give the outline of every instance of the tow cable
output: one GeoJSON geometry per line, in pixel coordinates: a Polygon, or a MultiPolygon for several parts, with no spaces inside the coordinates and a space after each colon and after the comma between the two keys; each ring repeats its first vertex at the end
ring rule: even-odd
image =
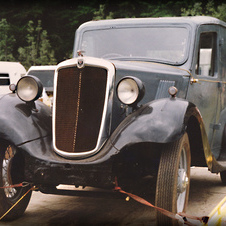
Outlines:
{"type": "MultiPolygon", "coordinates": [[[[168,217],[179,221],[180,223],[184,223],[186,225],[191,225],[195,226],[197,224],[194,224],[187,220],[190,219],[200,221],[200,223],[203,223],[204,225],[208,223],[209,217],[207,216],[200,217],[188,215],[188,214],[180,212],[181,213],[176,213],[176,214],[162,208],[155,206],[149,202],[142,198],[138,196],[128,192],[126,192],[119,187],[118,185],[117,176],[115,179],[115,186],[114,190],[126,195],[131,198],[140,203],[144,205],[149,206],[155,209],[163,214],[168,217]]],[[[128,200],[128,198],[125,199],[128,200]]]]}
{"type": "Polygon", "coordinates": [[[10,188],[21,187],[25,187],[30,185],[30,183],[28,182],[23,182],[18,184],[6,186],[2,187],[0,187],[0,189],[10,188]]]}
{"type": "MultiPolygon", "coordinates": [[[[16,206],[29,192],[37,189],[36,186],[32,186],[17,202],[5,213],[0,217],[0,221],[16,206]]],[[[10,188],[21,187],[25,187],[30,185],[31,184],[27,182],[23,182],[18,184],[6,186],[2,187],[0,187],[0,189],[10,188]]]]}
{"type": "MultiPolygon", "coordinates": [[[[189,215],[185,213],[176,213],[176,214],[162,208],[155,206],[149,202],[142,198],[138,196],[128,192],[126,192],[119,187],[118,185],[117,176],[115,179],[115,186],[114,190],[126,195],[131,198],[140,203],[144,205],[149,206],[155,209],[165,215],[180,222],[185,224],[186,225],[196,225],[187,220],[188,218],[193,220],[197,220],[204,224],[204,225],[208,223],[209,218],[208,216],[198,217],[189,215]]],[[[4,214],[0,217],[0,221],[20,202],[29,192],[37,189],[37,187],[36,186],[32,186],[13,206],[4,214]]],[[[27,182],[23,182],[19,184],[18,184],[1,187],[0,188],[1,189],[19,187],[25,187],[30,185],[31,184],[27,182]]]]}

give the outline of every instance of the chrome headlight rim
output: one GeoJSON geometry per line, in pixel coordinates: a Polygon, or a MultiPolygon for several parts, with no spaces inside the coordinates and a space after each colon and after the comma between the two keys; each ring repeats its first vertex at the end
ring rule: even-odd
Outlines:
{"type": "Polygon", "coordinates": [[[143,98],[145,92],[145,88],[143,82],[139,79],[135,77],[131,76],[125,76],[119,81],[116,88],[116,92],[117,96],[121,103],[126,104],[124,105],[132,106],[132,107],[136,106],[139,101],[143,98]],[[128,91],[129,96],[130,94],[130,100],[125,100],[125,99],[122,94],[123,90],[123,85],[124,85],[126,89],[130,89],[128,91]],[[124,82],[126,84],[123,84],[124,82]]]}
{"type": "Polygon", "coordinates": [[[29,76],[25,76],[19,79],[16,86],[16,91],[17,95],[22,101],[27,102],[33,102],[39,98],[40,97],[41,97],[43,90],[43,86],[41,82],[37,77],[30,75],[29,76]]]}

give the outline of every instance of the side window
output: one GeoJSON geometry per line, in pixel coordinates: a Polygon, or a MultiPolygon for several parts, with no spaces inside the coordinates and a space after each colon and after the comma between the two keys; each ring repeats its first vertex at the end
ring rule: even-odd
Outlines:
{"type": "Polygon", "coordinates": [[[216,69],[215,67],[216,47],[216,39],[217,35],[216,32],[209,32],[205,33],[201,33],[200,38],[198,54],[198,60],[196,66],[196,74],[204,76],[214,76],[214,73],[216,69]]]}
{"type": "Polygon", "coordinates": [[[0,73],[0,85],[10,85],[10,81],[9,74],[5,73],[0,73]]]}

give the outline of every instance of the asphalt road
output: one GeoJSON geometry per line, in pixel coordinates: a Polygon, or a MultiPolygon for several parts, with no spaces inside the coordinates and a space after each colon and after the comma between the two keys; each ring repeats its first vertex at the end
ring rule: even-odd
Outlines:
{"type": "MultiPolygon", "coordinates": [[[[26,225],[36,226],[43,225],[41,226],[74,225],[155,225],[155,211],[151,208],[143,205],[133,200],[127,201],[121,199],[103,198],[74,197],[70,196],[48,195],[37,192],[33,192],[30,203],[23,217],[13,222],[0,222],[0,225],[15,226],[28,226],[26,225]]],[[[226,195],[226,188],[221,184],[220,175],[212,174],[205,168],[191,168],[191,183],[189,203],[187,213],[192,215],[201,217],[209,214],[213,209],[226,195]]]]}

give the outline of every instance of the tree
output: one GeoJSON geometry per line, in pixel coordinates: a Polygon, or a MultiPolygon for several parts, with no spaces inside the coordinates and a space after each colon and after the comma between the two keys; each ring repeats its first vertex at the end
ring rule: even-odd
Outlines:
{"type": "Polygon", "coordinates": [[[221,20],[226,22],[226,4],[221,4],[223,5],[219,5],[217,8],[217,10],[214,15],[214,16],[221,20]]]}
{"type": "Polygon", "coordinates": [[[44,29],[41,33],[40,37],[39,50],[39,57],[37,61],[38,64],[42,65],[55,64],[57,63],[55,58],[54,55],[54,50],[51,49],[51,47],[50,43],[48,39],[47,31],[45,30],[44,29]]]}
{"type": "Polygon", "coordinates": [[[15,39],[13,35],[11,35],[11,32],[10,25],[8,24],[6,19],[2,19],[0,22],[0,61],[14,61],[15,59],[13,56],[12,52],[15,41],[15,39]]]}
{"type": "Polygon", "coordinates": [[[202,3],[198,2],[196,3],[192,6],[187,9],[186,8],[182,8],[181,12],[182,10],[181,16],[193,16],[202,15],[203,13],[202,3]]]}
{"type": "Polygon", "coordinates": [[[26,62],[27,65],[37,65],[41,63],[46,64],[47,58],[51,60],[47,63],[54,62],[55,57],[58,63],[72,56],[74,38],[76,29],[83,23],[90,20],[132,17],[155,17],[178,16],[201,15],[206,15],[213,16],[226,22],[226,7],[225,0],[188,0],[162,0],[158,1],[152,0],[137,0],[131,1],[127,0],[123,1],[119,0],[112,1],[108,0],[94,0],[90,1],[86,0],[80,2],[72,1],[64,1],[63,5],[61,0],[52,1],[48,0],[42,1],[38,1],[22,2],[14,0],[9,0],[1,4],[0,19],[0,35],[6,34],[5,37],[0,36],[0,60],[13,60],[14,57],[18,61],[26,62]],[[10,25],[8,28],[1,20],[3,17],[10,25]],[[49,49],[44,54],[44,45],[49,49]],[[42,33],[45,29],[46,32],[41,41],[42,33]],[[35,21],[42,21],[42,25],[37,22],[35,21]],[[40,42],[44,42],[41,46],[40,42]],[[39,48],[42,48],[41,53],[39,48]],[[14,38],[16,36],[16,43],[14,38]]]}
{"type": "Polygon", "coordinates": [[[214,1],[212,0],[210,0],[204,3],[200,2],[193,3],[195,4],[186,9],[182,7],[182,11],[181,15],[184,16],[195,16],[199,15],[212,16],[217,18],[223,21],[226,21],[226,4],[223,4],[215,6],[214,1]]]}
{"type": "Polygon", "coordinates": [[[34,26],[34,22],[29,20],[27,30],[28,33],[26,37],[27,37],[27,46],[23,47],[19,47],[18,51],[19,53],[19,58],[23,65],[28,69],[30,66],[35,65],[45,65],[56,64],[56,61],[54,56],[54,52],[51,47],[50,43],[48,39],[47,31],[42,29],[41,24],[41,20],[39,20],[36,29],[34,26]]]}

